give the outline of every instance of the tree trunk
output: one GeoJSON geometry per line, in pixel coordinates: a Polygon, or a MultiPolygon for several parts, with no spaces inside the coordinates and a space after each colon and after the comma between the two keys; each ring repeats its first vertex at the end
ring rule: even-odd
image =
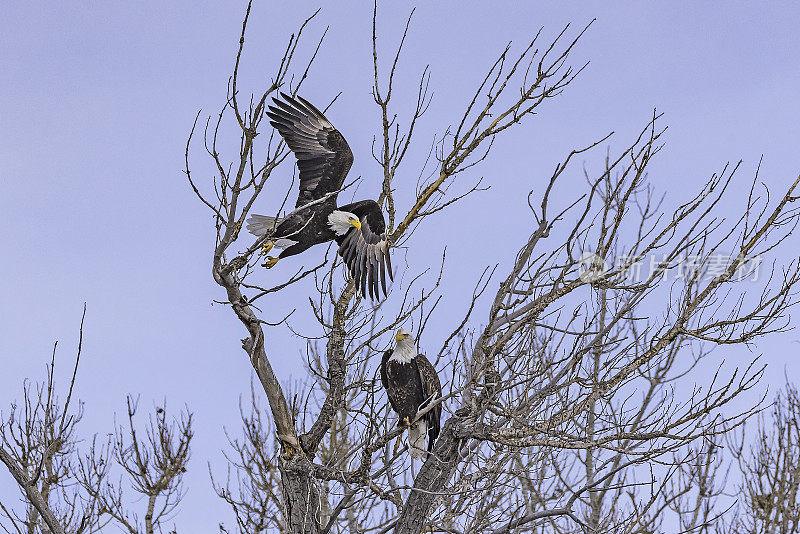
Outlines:
{"type": "Polygon", "coordinates": [[[289,459],[282,459],[279,463],[283,488],[284,518],[291,534],[320,534],[320,497],[317,483],[311,475],[308,463],[305,459],[298,459],[300,453],[289,459]]]}
{"type": "Polygon", "coordinates": [[[456,415],[446,421],[441,433],[437,440],[431,457],[425,463],[416,478],[414,486],[402,510],[395,527],[394,534],[420,534],[424,527],[432,506],[437,497],[436,491],[441,491],[450,479],[459,461],[459,451],[462,440],[457,437],[457,431],[460,426],[460,417],[456,415]]]}

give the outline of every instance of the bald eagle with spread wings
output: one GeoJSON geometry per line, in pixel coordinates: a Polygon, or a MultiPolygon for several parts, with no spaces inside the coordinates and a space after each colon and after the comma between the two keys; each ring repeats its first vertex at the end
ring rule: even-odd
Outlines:
{"type": "Polygon", "coordinates": [[[295,212],[284,219],[255,214],[249,218],[247,228],[253,234],[260,237],[272,232],[270,240],[264,244],[263,253],[267,254],[274,247],[284,249],[277,257],[268,256],[264,267],[271,268],[282,258],[298,254],[315,245],[335,240],[338,245],[338,252],[362,296],[366,298],[368,293],[373,300],[379,299],[379,288],[386,295],[386,277],[393,279],[385,221],[380,206],[373,200],[365,200],[337,207],[337,195],[353,162],[353,155],[347,142],[319,110],[305,99],[281,93],[281,99],[275,98],[267,113],[271,125],[277,130],[297,159],[300,183],[295,212]]]}
{"type": "Polygon", "coordinates": [[[410,451],[413,458],[418,458],[423,455],[426,435],[428,436],[428,451],[432,451],[435,440],[439,434],[442,407],[440,402],[415,421],[417,414],[442,396],[441,384],[434,367],[423,354],[418,354],[414,338],[408,331],[400,327],[395,336],[396,344],[395,348],[384,353],[380,368],[382,384],[386,390],[391,406],[399,416],[399,425],[409,428],[410,451]]]}

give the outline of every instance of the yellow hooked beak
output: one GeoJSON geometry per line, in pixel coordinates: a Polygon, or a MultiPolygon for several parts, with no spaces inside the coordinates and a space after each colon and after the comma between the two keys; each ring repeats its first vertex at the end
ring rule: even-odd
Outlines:
{"type": "Polygon", "coordinates": [[[361,221],[358,219],[349,219],[349,223],[358,229],[361,229],[361,221]]]}
{"type": "Polygon", "coordinates": [[[405,335],[400,331],[397,331],[395,338],[396,342],[398,342],[404,339],[405,339],[405,335]]]}

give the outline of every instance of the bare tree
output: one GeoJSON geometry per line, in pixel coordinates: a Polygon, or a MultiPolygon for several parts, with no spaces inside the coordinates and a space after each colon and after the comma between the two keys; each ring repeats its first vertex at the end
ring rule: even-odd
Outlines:
{"type": "MultiPolygon", "coordinates": [[[[92,531],[97,521],[94,503],[89,502],[82,506],[80,495],[73,491],[74,477],[75,430],[82,417],[82,406],[75,408],[71,403],[75,372],[65,401],[61,403],[56,392],[55,374],[56,343],[46,373],[46,382],[33,385],[26,381],[23,386],[23,397],[21,403],[14,403],[0,425],[0,458],[19,486],[23,505],[15,508],[5,496],[0,501],[4,529],[8,532],[47,532],[56,533],[92,531]]],[[[81,338],[75,363],[76,372],[80,357],[83,324],[81,320],[81,338]]]]}
{"type": "Polygon", "coordinates": [[[791,381],[787,381],[785,388],[775,396],[770,412],[761,411],[756,420],[753,435],[747,431],[749,424],[725,435],[722,447],[710,442],[706,449],[693,454],[690,461],[680,462],[679,475],[664,493],[676,515],[683,532],[722,533],[797,533],[800,528],[800,511],[797,500],[800,481],[798,464],[800,452],[800,405],[797,388],[791,381]],[[727,448],[728,454],[721,454],[727,448]]]}
{"type": "Polygon", "coordinates": [[[14,404],[0,426],[0,458],[18,484],[22,499],[14,505],[5,495],[0,500],[0,526],[5,532],[26,533],[66,533],[75,534],[100,532],[107,526],[115,524],[132,534],[164,532],[182,496],[182,479],[186,469],[192,432],[191,415],[187,410],[175,421],[167,417],[166,406],[157,407],[145,430],[145,440],[139,436],[136,421],[137,402],[127,397],[127,424],[119,426],[106,443],[95,434],[88,451],[80,451],[78,429],[83,413],[83,406],[72,401],[82,347],[83,323],[82,319],[77,353],[65,401],[60,401],[55,380],[56,346],[53,351],[44,382],[34,385],[24,383],[22,403],[14,404]],[[136,511],[143,501],[144,510],[136,511]]]}
{"type": "Polygon", "coordinates": [[[776,396],[770,418],[759,416],[755,439],[747,440],[745,431],[729,436],[729,445],[732,450],[741,479],[738,492],[739,509],[734,519],[728,522],[730,532],[753,533],[776,533],[785,534],[800,532],[800,504],[798,500],[798,489],[800,485],[800,399],[797,388],[789,381],[784,390],[776,396]]]}
{"type": "MultiPolygon", "coordinates": [[[[245,14],[227,93],[218,113],[203,120],[198,112],[185,151],[185,175],[194,194],[212,216],[215,234],[211,257],[212,277],[247,334],[241,343],[258,380],[242,410],[242,436],[229,435],[228,469],[212,479],[213,490],[233,509],[236,526],[220,525],[221,532],[386,533],[657,532],[669,510],[686,531],[709,531],[725,510],[719,444],[761,408],[757,398],[741,410],[730,402],[756,387],[763,368],[754,360],[699,382],[698,370],[717,346],[745,344],[787,328],[800,277],[798,261],[769,264],[800,220],[796,180],[779,196],[762,186],[757,172],[742,196],[740,216],[728,221],[718,212],[739,182],[739,164],[726,165],[691,194],[669,205],[648,182],[649,165],[662,149],[665,130],[658,112],[645,119],[637,136],[611,144],[612,134],[568,152],[545,179],[520,187],[531,222],[510,235],[517,247],[512,264],[479,266],[469,303],[459,317],[442,317],[437,305],[450,268],[444,250],[429,257],[430,272],[405,267],[383,302],[371,304],[360,297],[351,279],[341,280],[341,261],[307,254],[314,261],[270,285],[264,284],[258,253],[271,234],[254,239],[240,232],[257,201],[281,214],[294,189],[288,148],[265,122],[268,101],[281,90],[295,96],[309,77],[327,29],[305,46],[319,13],[311,14],[288,39],[266,84],[251,93],[240,87],[252,2],[245,14]],[[447,418],[431,453],[414,462],[376,375],[378,355],[392,342],[386,334],[413,323],[421,347],[443,378],[441,405],[447,418]],[[297,327],[290,315],[271,317],[290,285],[307,292],[312,326],[297,327]],[[271,362],[291,349],[306,350],[307,374],[289,387],[276,376],[271,362]],[[273,331],[286,327],[296,335],[296,348],[274,343],[273,331]],[[434,333],[427,326],[432,316],[450,328],[434,333]]],[[[376,136],[371,153],[379,169],[379,202],[388,215],[387,233],[394,252],[447,218],[458,201],[485,188],[483,180],[470,175],[491,159],[495,138],[522,133],[536,114],[577,79],[586,64],[571,61],[584,31],[566,27],[548,39],[542,29],[520,48],[506,45],[476,78],[474,91],[464,96],[463,112],[449,124],[422,125],[432,100],[430,69],[424,68],[415,84],[416,102],[409,110],[395,110],[398,67],[413,18],[409,16],[394,54],[387,62],[379,55],[376,4],[371,37],[376,136]],[[408,169],[407,153],[419,145],[430,153],[422,168],[408,169]],[[411,202],[397,191],[414,190],[411,202]]],[[[137,422],[137,402],[129,396],[125,421],[106,443],[95,438],[86,452],[77,450],[75,432],[82,411],[71,404],[75,372],[63,405],[55,393],[52,359],[44,386],[24,389],[22,408],[14,406],[0,429],[0,458],[19,484],[22,501],[0,507],[9,532],[94,532],[112,524],[131,533],[165,531],[180,501],[193,432],[190,412],[168,419],[164,406],[157,408],[142,431],[137,422]]],[[[796,392],[770,432],[765,428],[753,457],[737,449],[753,514],[737,516],[737,529],[796,527],[796,392]],[[779,501],[773,492],[777,488],[791,500],[779,501]]],[[[336,94],[324,112],[334,114],[336,94]]]]}
{"type": "MultiPolygon", "coordinates": [[[[440,281],[448,275],[444,256],[434,283],[425,288],[423,273],[411,272],[393,287],[387,301],[371,306],[358,297],[351,282],[338,283],[339,261],[302,268],[273,287],[259,285],[258,250],[269,234],[254,241],[239,233],[248,214],[270,184],[270,199],[289,197],[293,186],[272,188],[272,177],[288,185],[287,149],[264,122],[266,104],[280,89],[295,96],[308,77],[325,33],[311,47],[307,60],[297,68],[299,44],[315,20],[315,13],[291,36],[268,84],[247,98],[239,83],[250,9],[248,5],[226,100],[219,113],[205,122],[203,142],[214,177],[212,185],[197,181],[192,159],[197,120],[187,143],[185,173],[195,194],[213,215],[216,231],[211,270],[231,309],[248,331],[243,346],[266,396],[272,418],[244,414],[244,440],[233,439],[237,486],[220,485],[217,492],[235,508],[241,531],[275,528],[283,532],[529,532],[546,527],[560,532],[657,531],[659,512],[680,505],[667,486],[681,476],[698,479],[709,475],[710,443],[739,426],[756,409],[723,412],[722,408],[757,383],[762,369],[754,363],[690,387],[694,369],[714,345],[745,344],[786,328],[800,273],[797,262],[775,267],[756,285],[744,275],[778,248],[798,222],[794,181],[780,197],[761,192],[757,172],[737,220],[727,221],[716,214],[740,167],[728,164],[699,187],[697,193],[667,212],[647,181],[648,164],[662,149],[661,117],[655,112],[635,138],[605,153],[598,168],[575,169],[575,159],[591,157],[611,136],[571,151],[527,197],[531,220],[510,269],[488,266],[477,279],[471,303],[449,332],[430,333],[423,328],[436,309],[440,281]],[[425,349],[445,379],[444,407],[449,416],[432,452],[418,469],[409,468],[403,448],[390,445],[400,436],[374,374],[374,356],[388,343],[385,334],[414,317],[425,349]],[[309,306],[324,335],[293,330],[307,341],[309,378],[288,397],[269,362],[287,348],[270,344],[268,330],[287,323],[285,318],[264,318],[257,306],[280,299],[281,290],[299,283],[310,290],[309,306]],[[230,125],[238,132],[238,153],[223,153],[230,125]],[[500,280],[496,293],[488,295],[490,280],[500,280]],[[678,380],[692,393],[676,394],[678,380]],[[648,260],[654,268],[639,272],[648,260]]],[[[388,214],[390,242],[404,245],[463,197],[483,189],[481,179],[464,182],[470,171],[489,159],[495,137],[521,131],[537,110],[574,81],[586,64],[571,67],[570,57],[584,31],[565,29],[547,42],[541,30],[517,52],[507,45],[479,78],[461,117],[429,134],[431,155],[415,185],[402,178],[406,154],[421,132],[420,121],[431,102],[429,69],[422,70],[415,105],[403,120],[393,107],[395,77],[412,17],[389,64],[379,60],[375,9],[373,21],[373,98],[379,112],[373,156],[381,169],[380,200],[388,214]],[[415,187],[415,200],[405,208],[394,196],[397,189],[415,187]]]]}
{"type": "Polygon", "coordinates": [[[166,405],[157,408],[145,428],[145,439],[141,438],[136,428],[136,415],[138,402],[129,396],[127,400],[127,425],[118,427],[109,442],[99,447],[95,439],[89,452],[79,463],[78,481],[90,499],[98,505],[100,514],[107,514],[109,522],[115,522],[131,534],[161,532],[177,507],[183,495],[182,480],[189,457],[189,447],[193,434],[191,413],[186,412],[175,422],[167,420],[166,405]],[[114,467],[124,473],[131,491],[146,503],[143,516],[130,508],[123,495],[123,481],[116,482],[112,478],[114,467]]]}

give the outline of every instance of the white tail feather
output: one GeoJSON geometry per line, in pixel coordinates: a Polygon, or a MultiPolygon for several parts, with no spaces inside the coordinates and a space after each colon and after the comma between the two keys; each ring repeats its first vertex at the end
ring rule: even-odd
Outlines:
{"type": "Polygon", "coordinates": [[[273,228],[280,224],[281,220],[271,216],[252,214],[247,221],[247,228],[250,233],[259,237],[264,235],[268,232],[273,230],[273,228]]]}
{"type": "Polygon", "coordinates": [[[424,420],[420,420],[409,428],[409,435],[410,451],[412,458],[418,459],[425,453],[425,445],[427,433],[427,422],[424,420]]]}
{"type": "Polygon", "coordinates": [[[274,246],[277,248],[282,249],[287,248],[297,243],[297,241],[285,238],[279,238],[274,242],[274,246]]]}

